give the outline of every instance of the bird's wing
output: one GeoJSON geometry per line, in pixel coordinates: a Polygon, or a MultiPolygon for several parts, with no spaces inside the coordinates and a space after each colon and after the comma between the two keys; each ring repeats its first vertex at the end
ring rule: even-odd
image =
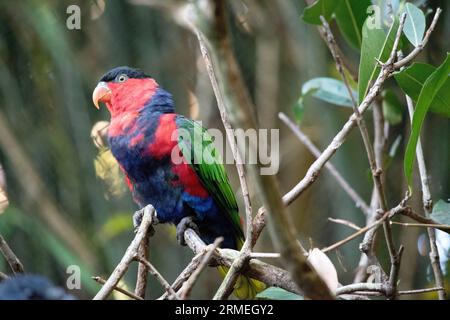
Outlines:
{"type": "Polygon", "coordinates": [[[177,119],[177,123],[179,135],[178,142],[181,151],[197,174],[204,187],[208,191],[222,211],[228,216],[234,227],[237,235],[241,241],[244,237],[242,230],[238,207],[235,197],[224,168],[222,158],[215,148],[212,138],[205,128],[199,123],[184,117],[180,116],[177,119]]]}

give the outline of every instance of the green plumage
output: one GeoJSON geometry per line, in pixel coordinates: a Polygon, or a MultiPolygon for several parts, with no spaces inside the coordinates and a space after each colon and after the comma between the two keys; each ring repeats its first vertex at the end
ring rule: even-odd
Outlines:
{"type": "Polygon", "coordinates": [[[244,239],[244,235],[242,231],[238,206],[224,167],[221,155],[216,150],[211,136],[204,127],[197,122],[183,117],[178,117],[177,122],[179,138],[178,141],[179,147],[183,154],[190,162],[190,164],[197,174],[202,184],[214,199],[220,209],[231,221],[236,233],[238,243],[242,243],[244,239]]]}
{"type": "MultiPolygon", "coordinates": [[[[177,120],[178,132],[178,144],[183,156],[189,160],[190,164],[197,174],[201,182],[205,188],[213,198],[223,214],[227,216],[232,223],[238,246],[236,249],[240,249],[244,241],[244,235],[242,230],[238,207],[235,196],[233,192],[224,168],[222,158],[215,148],[213,140],[208,131],[197,122],[180,116],[177,120]]],[[[265,284],[259,281],[243,276],[239,276],[234,288],[234,294],[240,299],[253,299],[259,291],[260,292],[266,288],[265,284]]],[[[229,269],[222,266],[217,268],[224,278],[229,269]]]]}

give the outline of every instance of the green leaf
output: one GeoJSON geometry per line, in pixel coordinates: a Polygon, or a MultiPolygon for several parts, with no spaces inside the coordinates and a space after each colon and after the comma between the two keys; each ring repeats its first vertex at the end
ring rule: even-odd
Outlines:
{"type": "Polygon", "coordinates": [[[344,37],[350,45],[357,49],[361,48],[362,42],[362,28],[367,17],[368,16],[367,9],[371,4],[371,0],[340,0],[338,7],[335,9],[336,21],[338,25],[340,30],[344,37]]]}
{"type": "Polygon", "coordinates": [[[419,96],[412,120],[412,128],[410,137],[406,149],[404,161],[404,172],[410,187],[412,183],[412,172],[416,149],[417,144],[424,119],[431,103],[435,98],[438,92],[448,78],[448,75],[450,71],[450,55],[447,54],[446,60],[435,70],[425,82],[419,96]]]}
{"type": "Polygon", "coordinates": [[[431,218],[439,223],[447,225],[450,225],[450,203],[448,203],[443,200],[440,200],[434,205],[432,213],[430,216],[431,218]]]}
{"type": "Polygon", "coordinates": [[[257,294],[256,298],[258,299],[265,300],[304,300],[304,297],[301,296],[297,294],[292,293],[283,289],[275,287],[270,287],[257,294]]]}
{"type": "MultiPolygon", "coordinates": [[[[415,63],[401,71],[394,74],[394,76],[398,84],[407,95],[411,97],[416,103],[420,93],[425,82],[428,78],[436,69],[434,66],[423,63],[415,63]]],[[[450,118],[450,76],[449,76],[431,103],[430,110],[431,111],[450,118]]]]}
{"type": "Polygon", "coordinates": [[[411,43],[416,47],[421,43],[424,35],[425,29],[425,16],[423,12],[419,8],[414,5],[410,3],[406,3],[405,10],[407,14],[405,23],[403,31],[406,36],[411,43]]]}
{"type": "MultiPolygon", "coordinates": [[[[332,78],[321,77],[319,78],[315,78],[308,81],[303,85],[302,90],[302,96],[304,97],[309,94],[323,101],[340,106],[352,107],[352,101],[350,95],[348,94],[348,90],[343,82],[332,78]]],[[[357,101],[357,94],[353,89],[352,91],[355,101],[357,101]]]]}
{"type": "Polygon", "coordinates": [[[388,89],[383,92],[382,97],[383,95],[382,105],[384,117],[391,125],[395,125],[401,123],[402,119],[402,107],[400,102],[397,97],[393,91],[388,89]]]}
{"type": "Polygon", "coordinates": [[[302,121],[304,113],[305,108],[303,100],[304,100],[303,94],[294,106],[294,116],[297,123],[300,124],[302,121]]]}
{"type": "Polygon", "coordinates": [[[340,1],[332,0],[318,0],[309,6],[304,9],[302,16],[303,21],[312,24],[316,24],[321,25],[322,23],[319,16],[323,16],[328,22],[337,6],[340,1]]]}
{"type": "Polygon", "coordinates": [[[380,71],[380,68],[376,59],[377,59],[383,62],[387,61],[392,50],[396,34],[399,24],[398,19],[393,23],[387,35],[382,28],[377,28],[369,27],[369,17],[363,27],[363,41],[361,51],[361,59],[359,67],[359,82],[358,87],[359,99],[359,103],[361,103],[365,97],[368,91],[370,83],[377,78],[380,71]]]}

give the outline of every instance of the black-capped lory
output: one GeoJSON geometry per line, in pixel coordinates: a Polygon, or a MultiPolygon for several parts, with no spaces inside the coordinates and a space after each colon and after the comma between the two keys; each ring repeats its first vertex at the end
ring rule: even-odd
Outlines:
{"type": "MultiPolygon", "coordinates": [[[[117,67],[103,75],[93,93],[93,102],[98,109],[100,101],[105,103],[111,115],[108,138],[112,153],[118,162],[135,201],[141,209],[149,204],[155,206],[158,222],[163,223],[174,223],[177,227],[177,237],[180,243],[184,245],[184,232],[187,226],[197,230],[204,243],[211,243],[218,237],[224,237],[222,248],[240,249],[244,239],[237,203],[219,154],[214,147],[211,137],[203,127],[197,122],[175,113],[174,103],[171,94],[166,91],[153,79],[142,71],[126,67],[117,67]]],[[[264,289],[264,284],[256,280],[240,276],[234,289],[234,294],[240,299],[250,299],[255,297],[256,293],[264,289]]],[[[227,269],[219,266],[222,275],[226,275],[227,269]]]]}

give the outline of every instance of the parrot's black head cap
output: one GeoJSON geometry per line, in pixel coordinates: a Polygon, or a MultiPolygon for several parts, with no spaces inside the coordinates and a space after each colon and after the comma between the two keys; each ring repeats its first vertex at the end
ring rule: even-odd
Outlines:
{"type": "Polygon", "coordinates": [[[100,81],[104,82],[108,82],[113,81],[120,75],[124,74],[130,78],[138,79],[151,78],[151,77],[142,71],[138,69],[133,68],[126,66],[122,66],[112,69],[105,74],[101,77],[100,81]]]}

